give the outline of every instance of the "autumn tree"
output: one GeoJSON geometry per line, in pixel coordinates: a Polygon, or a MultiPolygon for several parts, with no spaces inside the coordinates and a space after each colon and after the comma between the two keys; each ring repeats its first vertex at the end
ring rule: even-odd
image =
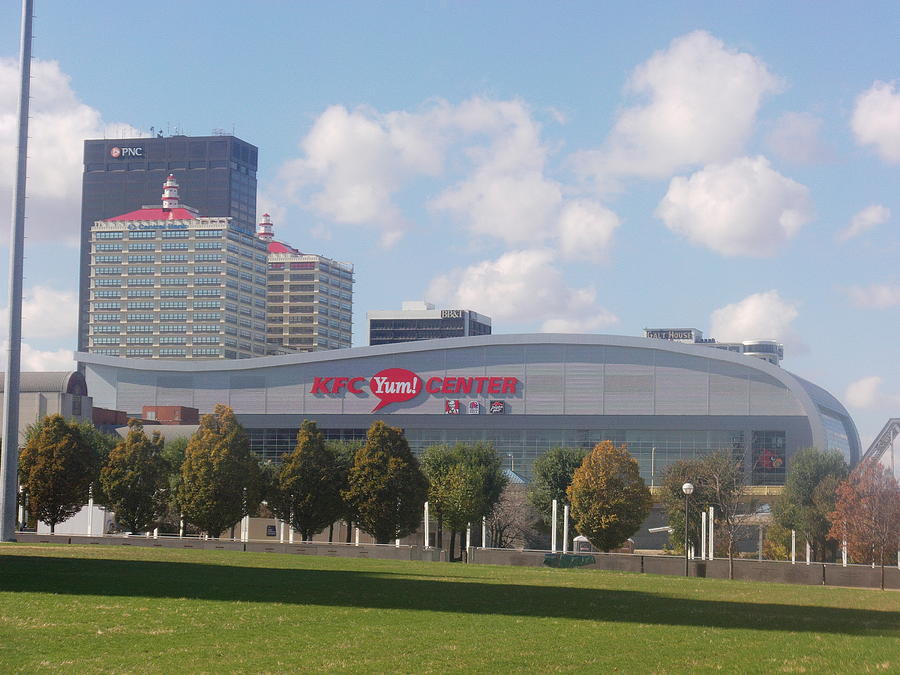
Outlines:
{"type": "Polygon", "coordinates": [[[343,510],[341,491],[343,482],[335,455],[326,448],[324,437],[315,422],[304,420],[299,430],[295,450],[283,457],[269,505],[278,518],[290,524],[301,536],[303,541],[310,541],[312,537],[339,518],[343,510]]]}
{"type": "Polygon", "coordinates": [[[55,526],[77,513],[88,500],[90,487],[97,474],[97,455],[85,439],[75,422],[66,421],[62,416],[55,414],[46,417],[34,427],[20,453],[19,460],[20,482],[28,496],[31,513],[50,526],[51,534],[55,533],[55,526]]]}
{"type": "Polygon", "coordinates": [[[131,418],[127,435],[110,453],[100,472],[99,483],[102,489],[102,503],[115,512],[117,521],[133,533],[146,529],[165,512],[168,482],[167,465],[162,455],[163,440],[159,432],[155,430],[151,437],[147,436],[140,421],[131,418]]]}
{"type": "Polygon", "coordinates": [[[714,507],[715,529],[720,535],[715,539],[725,551],[729,559],[729,578],[733,578],[733,562],[737,544],[747,525],[747,514],[753,511],[754,505],[744,494],[746,478],[741,459],[723,451],[676,462],[666,469],[662,483],[662,502],[672,531],[670,537],[676,546],[685,546],[685,499],[682,489],[683,484],[689,482],[695,487],[689,501],[688,530],[688,544],[700,542],[702,518],[700,514],[710,507],[714,507]]]}
{"type": "Polygon", "coordinates": [[[837,542],[846,541],[849,555],[855,562],[881,565],[881,588],[884,589],[884,567],[895,555],[900,537],[900,487],[888,468],[873,460],[869,460],[859,464],[837,488],[835,510],[829,515],[832,523],[828,536],[837,542]]]}
{"type": "Polygon", "coordinates": [[[624,444],[618,447],[609,441],[603,441],[595,446],[576,471],[566,494],[571,505],[571,515],[578,532],[587,537],[596,548],[605,551],[621,546],[640,526],[649,513],[652,505],[652,499],[649,489],[640,475],[638,463],[630,454],[624,444]]]}
{"type": "Polygon", "coordinates": [[[774,506],[774,518],[783,528],[796,530],[801,541],[809,542],[812,560],[823,561],[834,558],[837,552],[837,544],[827,538],[830,527],[829,515],[835,508],[835,494],[837,486],[848,477],[849,469],[842,455],[836,451],[823,452],[815,448],[808,448],[798,452],[791,458],[781,499],[774,506]]]}
{"type": "Polygon", "coordinates": [[[212,537],[218,536],[256,506],[259,500],[259,469],[257,461],[250,452],[248,435],[238,423],[231,408],[220,404],[215,406],[214,414],[201,416],[199,428],[188,443],[181,469],[178,501],[185,518],[212,537]]]}
{"type": "Polygon", "coordinates": [[[402,537],[416,531],[421,520],[423,507],[427,491],[427,481],[401,430],[377,420],[369,429],[365,445],[357,451],[348,478],[348,486],[342,495],[353,511],[359,527],[374,537],[377,543],[387,543],[392,539],[402,537]]]}

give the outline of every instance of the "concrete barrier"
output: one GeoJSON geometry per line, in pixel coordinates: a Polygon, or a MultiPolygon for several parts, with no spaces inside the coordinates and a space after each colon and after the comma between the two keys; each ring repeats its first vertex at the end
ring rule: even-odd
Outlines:
{"type": "MultiPolygon", "coordinates": [[[[439,562],[446,561],[446,551],[434,548],[367,544],[342,544],[322,542],[299,542],[288,544],[266,541],[203,540],[198,538],[152,537],[53,535],[30,533],[16,533],[17,542],[29,543],[126,546],[241,551],[354,558],[439,562]]],[[[679,576],[684,574],[684,557],[610,553],[564,554],[533,550],[470,548],[468,552],[469,563],[513,566],[579,568],[679,576]]],[[[881,570],[870,566],[817,563],[812,564],[734,559],[734,579],[760,582],[876,588],[880,587],[881,570]]],[[[711,561],[689,560],[689,575],[694,577],[728,579],[728,560],[719,558],[711,561]]],[[[900,589],[900,569],[892,566],[885,569],[885,588],[900,589]]]]}

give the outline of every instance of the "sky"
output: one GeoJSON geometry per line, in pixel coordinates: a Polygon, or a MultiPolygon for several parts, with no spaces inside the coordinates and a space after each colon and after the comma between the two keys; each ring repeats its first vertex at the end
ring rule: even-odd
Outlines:
{"type": "MultiPolygon", "coordinates": [[[[354,345],[366,344],[366,311],[399,308],[403,300],[419,299],[491,315],[494,332],[575,332],[640,335],[646,327],[694,327],[719,340],[775,339],[785,343],[784,368],[829,389],[851,410],[865,448],[890,416],[900,416],[900,269],[900,2],[611,3],[597,2],[249,2],[194,0],[163,12],[158,3],[97,0],[87,3],[37,0],[29,148],[23,367],[30,370],[71,368],[75,336],[82,141],[86,138],[117,138],[162,131],[204,136],[222,128],[259,147],[259,213],[271,212],[278,238],[304,250],[355,264],[354,345]]],[[[20,4],[11,0],[0,5],[0,237],[6,243],[14,165],[20,4]]]]}

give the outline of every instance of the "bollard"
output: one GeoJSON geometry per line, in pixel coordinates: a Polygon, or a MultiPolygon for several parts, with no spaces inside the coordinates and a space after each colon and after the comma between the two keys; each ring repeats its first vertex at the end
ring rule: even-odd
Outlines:
{"type": "Polygon", "coordinates": [[[569,505],[565,503],[564,507],[563,524],[563,535],[562,550],[563,554],[568,554],[568,541],[569,519],[569,505]]]}
{"type": "Polygon", "coordinates": [[[429,503],[427,500],[424,504],[424,548],[427,549],[430,547],[430,534],[429,511],[429,503]]]}
{"type": "Polygon", "coordinates": [[[707,512],[701,512],[701,560],[705,560],[707,553],[707,512]]]}
{"type": "Polygon", "coordinates": [[[710,506],[709,509],[709,515],[708,519],[709,523],[708,549],[709,553],[709,560],[714,560],[714,507],[710,506]]]}
{"type": "Polygon", "coordinates": [[[791,532],[791,564],[795,564],[796,560],[796,531],[792,529],[791,532]]]}
{"type": "Polygon", "coordinates": [[[557,501],[555,498],[552,502],[552,513],[551,536],[551,552],[556,554],[557,550],[557,501]]]}

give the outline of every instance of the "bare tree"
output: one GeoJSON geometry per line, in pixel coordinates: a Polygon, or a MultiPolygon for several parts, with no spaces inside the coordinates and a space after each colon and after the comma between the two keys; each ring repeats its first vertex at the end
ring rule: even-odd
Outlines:
{"type": "Polygon", "coordinates": [[[512,484],[505,489],[500,499],[487,519],[489,541],[493,548],[527,548],[535,539],[537,532],[534,526],[540,519],[540,514],[529,502],[526,485],[512,484]]]}
{"type": "Polygon", "coordinates": [[[755,503],[744,498],[743,494],[746,478],[741,461],[721,452],[704,458],[703,465],[704,470],[700,478],[709,494],[711,503],[715,508],[715,525],[724,540],[729,560],[729,579],[734,579],[734,555],[738,541],[744,534],[748,519],[755,509],[755,503]]]}

